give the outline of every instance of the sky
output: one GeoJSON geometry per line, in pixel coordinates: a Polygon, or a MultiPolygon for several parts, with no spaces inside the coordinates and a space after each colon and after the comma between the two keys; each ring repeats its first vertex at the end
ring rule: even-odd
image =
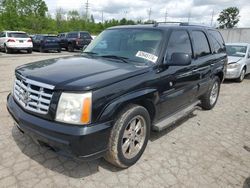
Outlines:
{"type": "MultiPolygon", "coordinates": [[[[178,21],[187,22],[188,20],[193,23],[196,23],[208,25],[212,25],[216,24],[216,20],[220,12],[224,9],[231,6],[237,6],[240,10],[240,22],[238,23],[238,27],[250,27],[250,0],[178,0],[128,0],[124,1],[116,0],[89,0],[89,14],[93,15],[96,22],[102,21],[102,14],[104,20],[117,19],[121,19],[125,17],[126,19],[141,20],[145,21],[149,19],[149,13],[151,9],[150,19],[158,21],[178,21]]],[[[58,8],[61,8],[66,11],[71,10],[77,10],[83,15],[85,11],[85,5],[88,0],[45,0],[46,3],[49,9],[50,14],[53,16],[58,8]]]]}

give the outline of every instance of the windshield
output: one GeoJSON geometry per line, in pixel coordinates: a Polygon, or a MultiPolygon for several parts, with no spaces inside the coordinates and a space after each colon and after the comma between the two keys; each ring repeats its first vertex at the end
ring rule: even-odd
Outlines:
{"type": "Polygon", "coordinates": [[[243,57],[245,57],[246,52],[247,48],[246,46],[232,45],[226,45],[226,49],[227,53],[228,56],[243,57]]]}
{"type": "Polygon", "coordinates": [[[115,56],[125,58],[130,61],[134,62],[147,64],[148,63],[156,63],[159,55],[160,47],[161,42],[163,37],[162,32],[157,30],[135,29],[112,29],[110,30],[106,30],[97,37],[94,40],[84,51],[85,53],[94,54],[96,56],[103,57],[101,56],[110,57],[115,56]]]}
{"type": "Polygon", "coordinates": [[[29,38],[29,36],[25,33],[8,33],[8,37],[19,38],[29,38]]]}

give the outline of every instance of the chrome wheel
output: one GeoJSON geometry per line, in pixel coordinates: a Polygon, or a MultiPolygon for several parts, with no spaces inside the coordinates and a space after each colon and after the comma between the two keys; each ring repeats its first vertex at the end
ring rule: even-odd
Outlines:
{"type": "Polygon", "coordinates": [[[212,88],[210,95],[210,105],[213,105],[216,101],[218,96],[219,90],[219,83],[217,82],[215,82],[212,88]]]}
{"type": "Polygon", "coordinates": [[[245,76],[245,71],[246,73],[245,69],[243,69],[240,76],[240,81],[242,81],[243,80],[245,76]]]}
{"type": "Polygon", "coordinates": [[[145,141],[146,135],[146,123],[145,119],[141,116],[139,115],[135,117],[127,124],[127,125],[124,131],[122,139],[122,152],[124,156],[126,159],[130,159],[136,156],[140,151],[145,141]]]}

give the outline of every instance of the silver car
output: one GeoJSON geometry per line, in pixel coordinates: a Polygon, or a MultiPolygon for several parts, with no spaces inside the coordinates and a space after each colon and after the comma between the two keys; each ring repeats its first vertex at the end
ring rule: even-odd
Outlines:
{"type": "Polygon", "coordinates": [[[244,43],[227,43],[226,46],[226,48],[228,56],[228,62],[226,76],[225,78],[228,79],[235,79],[239,82],[242,82],[245,76],[245,75],[250,73],[250,44],[244,43]]]}

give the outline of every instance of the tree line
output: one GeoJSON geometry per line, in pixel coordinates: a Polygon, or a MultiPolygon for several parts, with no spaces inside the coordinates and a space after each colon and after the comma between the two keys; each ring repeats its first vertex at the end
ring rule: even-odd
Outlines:
{"type": "MultiPolygon", "coordinates": [[[[65,11],[61,8],[57,9],[54,16],[53,16],[48,12],[48,8],[44,0],[0,0],[0,30],[21,30],[31,34],[41,33],[45,33],[56,34],[61,32],[65,32],[77,30],[86,30],[93,34],[97,34],[109,27],[119,25],[131,25],[140,23],[144,23],[141,21],[128,20],[124,18],[120,20],[114,19],[102,22],[96,23],[92,14],[91,16],[82,15],[76,10],[65,11]]],[[[239,19],[239,9],[236,7],[231,7],[222,11],[218,19],[221,28],[232,28],[238,23],[239,19]]]]}

